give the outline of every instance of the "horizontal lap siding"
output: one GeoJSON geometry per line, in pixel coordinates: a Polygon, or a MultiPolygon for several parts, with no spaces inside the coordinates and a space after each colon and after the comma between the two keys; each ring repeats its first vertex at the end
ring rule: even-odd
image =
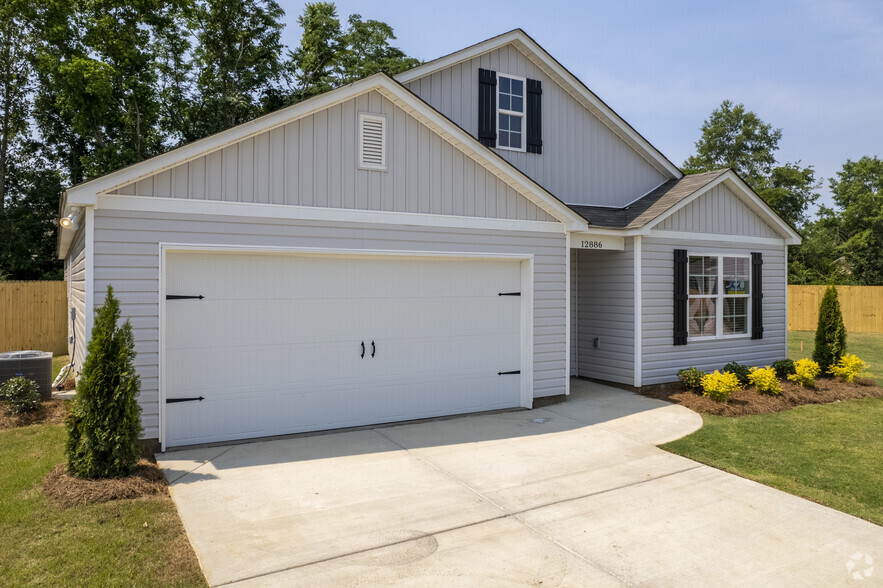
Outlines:
{"type": "Polygon", "coordinates": [[[632,241],[628,240],[624,251],[598,251],[576,250],[578,285],[577,318],[578,376],[630,384],[634,381],[634,250],[632,241]],[[594,347],[593,339],[600,336],[600,347],[594,347]]]}
{"type": "Polygon", "coordinates": [[[542,81],[542,154],[525,153],[505,150],[495,150],[500,155],[560,199],[568,203],[622,206],[638,198],[663,182],[666,178],[633,149],[515,47],[509,45],[405,84],[409,89],[455,122],[473,136],[477,136],[478,69],[482,68],[542,81]]]}
{"type": "Polygon", "coordinates": [[[695,232],[750,236],[769,238],[778,238],[778,234],[724,185],[717,185],[710,190],[660,223],[657,228],[663,230],[695,232]]]}
{"type": "Polygon", "coordinates": [[[112,284],[120,300],[123,316],[131,318],[136,341],[136,363],[142,382],[141,400],[146,438],[158,437],[159,343],[159,242],[178,243],[385,250],[534,254],[535,274],[534,331],[534,393],[536,397],[563,394],[565,390],[565,248],[563,234],[412,227],[240,218],[162,213],[136,213],[98,209],[96,213],[95,250],[95,282],[96,304],[102,304],[107,283],[112,284]]]}
{"type": "Polygon", "coordinates": [[[68,276],[70,287],[70,295],[69,306],[77,311],[72,334],[76,339],[76,350],[72,359],[78,371],[82,369],[82,364],[85,358],[85,323],[86,313],[85,274],[86,262],[85,239],[85,219],[82,219],[78,230],[70,247],[67,260],[69,265],[68,276]]]}
{"type": "Polygon", "coordinates": [[[677,380],[677,371],[683,368],[694,366],[706,371],[719,369],[732,360],[753,366],[765,366],[784,358],[787,332],[785,303],[786,267],[785,246],[754,245],[703,241],[699,244],[679,240],[645,237],[643,241],[642,259],[643,313],[643,384],[670,382],[677,380]],[[673,249],[686,249],[692,254],[716,254],[761,252],[763,256],[763,308],[764,332],[762,340],[751,340],[749,335],[745,337],[710,341],[690,341],[684,346],[673,346],[673,249]]]}
{"type": "Polygon", "coordinates": [[[425,126],[376,92],[370,92],[248,139],[117,190],[116,194],[351,209],[527,220],[554,221],[552,217],[425,126]],[[359,112],[383,114],[387,116],[387,171],[358,170],[357,128],[359,112]]]}

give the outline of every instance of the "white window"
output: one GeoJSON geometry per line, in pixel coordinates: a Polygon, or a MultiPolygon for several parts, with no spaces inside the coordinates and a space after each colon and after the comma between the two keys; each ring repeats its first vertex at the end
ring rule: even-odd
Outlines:
{"type": "Polygon", "coordinates": [[[386,132],[386,117],[382,115],[377,115],[365,113],[359,113],[359,168],[371,170],[386,170],[386,150],[385,146],[386,132]]]}
{"type": "Polygon", "coordinates": [[[503,149],[519,151],[525,151],[526,146],[525,137],[525,91],[526,79],[499,73],[497,102],[498,112],[497,147],[503,149]]]}
{"type": "Polygon", "coordinates": [[[688,266],[688,333],[690,338],[741,336],[748,335],[750,287],[750,256],[710,255],[690,255],[688,266]]]}

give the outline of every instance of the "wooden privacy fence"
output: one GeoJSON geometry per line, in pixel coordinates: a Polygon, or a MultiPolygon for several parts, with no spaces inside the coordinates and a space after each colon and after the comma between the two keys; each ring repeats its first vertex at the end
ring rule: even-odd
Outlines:
{"type": "MultiPolygon", "coordinates": [[[[883,332],[883,286],[837,286],[838,296],[847,332],[883,332]]],[[[817,327],[819,306],[827,286],[788,285],[788,330],[807,330],[814,331],[817,327]]]]}
{"type": "Polygon", "coordinates": [[[68,329],[67,314],[67,289],[65,281],[0,281],[0,352],[32,349],[52,352],[57,355],[66,355],[68,351],[67,346],[68,329]]]}

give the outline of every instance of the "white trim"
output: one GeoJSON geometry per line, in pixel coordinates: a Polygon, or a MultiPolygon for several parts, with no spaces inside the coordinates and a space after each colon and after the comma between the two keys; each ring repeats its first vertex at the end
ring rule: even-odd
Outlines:
{"type": "MultiPolygon", "coordinates": [[[[734,194],[738,198],[756,214],[774,225],[773,229],[783,236],[785,244],[800,244],[802,237],[789,226],[731,170],[727,171],[675,205],[671,207],[645,225],[644,229],[649,230],[656,226],[664,220],[691,203],[719,184],[726,182],[728,187],[734,194]]],[[[756,239],[760,237],[750,237],[756,239]]]]}
{"type": "Polygon", "coordinates": [[[572,306],[571,283],[572,278],[571,273],[572,269],[571,266],[572,254],[570,244],[572,234],[568,231],[565,235],[565,370],[566,376],[565,395],[570,395],[571,359],[571,322],[572,306]]]}
{"type": "Polygon", "coordinates": [[[787,244],[784,238],[769,238],[739,235],[731,235],[708,233],[699,233],[680,231],[670,231],[658,229],[654,229],[644,234],[649,237],[663,239],[670,239],[682,241],[712,241],[717,243],[765,245],[781,247],[787,244]]]}
{"type": "MultiPolygon", "coordinates": [[[[788,360],[789,352],[788,346],[789,340],[789,311],[788,302],[789,298],[788,293],[789,288],[788,279],[789,272],[788,261],[788,252],[786,248],[784,255],[784,278],[785,300],[785,331],[784,354],[783,358],[788,360]]],[[[761,306],[763,303],[763,298],[761,298],[761,306]]],[[[761,266],[761,274],[762,273],[763,263],[761,266]]]]}
{"type": "Polygon", "coordinates": [[[537,65],[546,71],[555,81],[571,91],[576,96],[587,102],[588,110],[623,138],[634,148],[639,148],[643,153],[644,158],[660,171],[674,178],[682,177],[682,172],[648,141],[639,134],[576,77],[568,71],[521,29],[516,29],[506,33],[422,65],[397,75],[395,79],[403,84],[471,59],[513,42],[532,53],[538,61],[537,65]]]}
{"type": "Polygon", "coordinates": [[[574,347],[571,352],[571,356],[576,356],[576,365],[573,367],[573,360],[571,357],[572,368],[573,374],[567,374],[579,377],[579,332],[580,286],[579,275],[580,269],[579,260],[580,254],[577,254],[576,257],[573,274],[571,278],[571,282],[573,286],[573,292],[572,297],[574,298],[576,306],[576,317],[575,332],[571,334],[571,343],[574,347]]]}
{"type": "MultiPolygon", "coordinates": [[[[376,114],[364,112],[359,112],[358,117],[358,168],[371,171],[387,171],[387,116],[380,114],[376,114]],[[364,125],[365,121],[372,121],[380,123],[380,157],[381,161],[379,165],[365,162],[364,143],[364,125]]],[[[346,138],[341,139],[346,141],[346,138]]]]}
{"type": "Polygon", "coordinates": [[[495,96],[495,108],[496,148],[502,150],[518,152],[526,152],[527,118],[527,78],[505,73],[497,72],[497,82],[495,96]],[[499,105],[500,80],[503,76],[511,80],[517,80],[522,82],[522,111],[520,112],[509,109],[501,109],[499,105]],[[521,148],[516,148],[505,146],[499,144],[500,131],[499,126],[499,114],[504,114],[510,116],[516,116],[521,118],[521,130],[519,133],[521,137],[521,148]]]}
{"type": "Polygon", "coordinates": [[[534,360],[533,339],[534,307],[534,254],[477,253],[348,249],[297,247],[276,247],[215,244],[159,243],[159,327],[158,390],[159,436],[162,451],[166,450],[166,372],[164,368],[166,353],[165,322],[165,280],[168,252],[208,251],[220,253],[235,252],[299,255],[333,255],[349,257],[382,257],[456,259],[489,259],[521,261],[521,370],[520,403],[523,408],[533,408],[533,364],[534,360]]]}
{"type": "Polygon", "coordinates": [[[94,207],[87,207],[85,213],[85,240],[84,244],[85,260],[84,276],[85,282],[84,337],[84,341],[81,342],[84,355],[90,340],[94,321],[95,305],[95,291],[94,236],[94,207]]]}
{"type": "Polygon", "coordinates": [[[634,250],[633,254],[634,262],[634,335],[634,379],[633,386],[638,387],[642,386],[642,301],[642,236],[634,236],[634,250]]]}
{"type": "Polygon", "coordinates": [[[565,231],[565,226],[557,221],[532,221],[415,213],[377,211],[252,203],[125,195],[99,195],[98,207],[102,209],[138,212],[155,212],[185,214],[208,214],[224,216],[320,221],[339,223],[372,223],[432,227],[464,228],[484,230],[499,230],[561,233],[565,231]]]}

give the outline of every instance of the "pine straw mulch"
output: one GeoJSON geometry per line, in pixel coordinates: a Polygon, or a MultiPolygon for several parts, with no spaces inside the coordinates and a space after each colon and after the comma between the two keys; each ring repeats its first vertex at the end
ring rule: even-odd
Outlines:
{"type": "Polygon", "coordinates": [[[5,402],[0,402],[0,430],[2,430],[41,424],[59,424],[63,422],[67,412],[64,400],[58,399],[50,399],[42,402],[40,407],[35,411],[15,416],[9,414],[6,409],[5,402]]]}
{"type": "Polygon", "coordinates": [[[822,404],[851,399],[874,397],[883,397],[883,389],[875,384],[873,380],[859,380],[855,383],[849,383],[838,379],[822,378],[816,380],[815,388],[803,388],[789,381],[782,381],[782,393],[777,396],[757,393],[754,388],[736,391],[727,404],[702,396],[700,392],[685,391],[680,382],[644,388],[636,391],[641,395],[680,404],[700,413],[731,417],[778,412],[807,404],[822,404]]]}
{"type": "Polygon", "coordinates": [[[78,505],[106,502],[115,500],[139,498],[152,495],[167,494],[167,481],[162,471],[157,464],[147,459],[140,459],[131,475],[123,478],[94,480],[77,478],[68,474],[66,464],[58,464],[47,473],[43,480],[43,492],[54,503],[63,508],[78,505]]]}

